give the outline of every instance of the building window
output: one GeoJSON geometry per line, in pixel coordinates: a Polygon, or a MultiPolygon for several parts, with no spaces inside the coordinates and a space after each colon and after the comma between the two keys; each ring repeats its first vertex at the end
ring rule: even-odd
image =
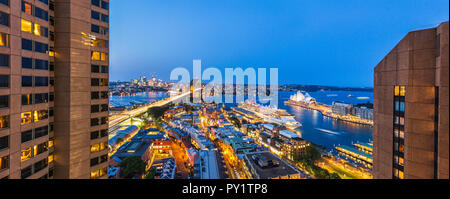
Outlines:
{"type": "Polygon", "coordinates": [[[9,34],[4,33],[0,33],[0,46],[6,47],[10,47],[10,38],[9,34]]]}
{"type": "Polygon", "coordinates": [[[94,6],[100,7],[100,0],[91,0],[91,4],[94,6]]]}
{"type": "Polygon", "coordinates": [[[0,96],[0,109],[10,108],[9,107],[9,96],[7,95],[5,96],[0,96]]]}
{"type": "Polygon", "coordinates": [[[102,105],[101,106],[101,112],[108,112],[109,111],[109,107],[108,104],[104,104],[102,105]]]}
{"type": "Polygon", "coordinates": [[[0,157],[0,171],[4,169],[8,169],[9,167],[9,156],[4,156],[6,157],[0,157]]]}
{"type": "Polygon", "coordinates": [[[10,56],[6,54],[0,54],[0,67],[10,68],[8,67],[10,67],[10,56]]]}
{"type": "Polygon", "coordinates": [[[9,115],[5,115],[7,116],[0,116],[0,129],[5,129],[9,127],[9,115]]]}
{"type": "Polygon", "coordinates": [[[50,156],[49,154],[48,161],[49,164],[53,162],[54,160],[54,156],[52,153],[50,156]]]}
{"type": "Polygon", "coordinates": [[[9,136],[3,136],[5,137],[0,137],[0,151],[5,149],[9,148],[9,136]]]}
{"type": "MultiPolygon", "coordinates": [[[[91,92],[91,100],[95,100],[100,99],[99,92],[91,92]]],[[[91,81],[91,86],[93,83],[91,79],[91,81]]]]}
{"type": "Polygon", "coordinates": [[[43,70],[49,70],[49,62],[46,60],[35,59],[35,62],[34,69],[43,70]]]}
{"type": "Polygon", "coordinates": [[[100,86],[109,86],[109,82],[108,79],[101,79],[100,84],[100,86]]]}
{"type": "Polygon", "coordinates": [[[39,94],[35,94],[34,97],[34,104],[39,104],[48,103],[49,101],[49,94],[47,93],[41,93],[39,94]]]}
{"type": "Polygon", "coordinates": [[[109,8],[109,3],[105,1],[101,1],[101,8],[105,9],[106,10],[110,9],[109,8]]]}
{"type": "Polygon", "coordinates": [[[21,151],[21,162],[23,162],[32,158],[32,147],[30,147],[21,151]]]}
{"type": "Polygon", "coordinates": [[[105,91],[103,92],[101,92],[101,98],[104,99],[108,99],[109,97],[109,92],[105,91]]]}
{"type": "Polygon", "coordinates": [[[33,130],[27,130],[29,131],[22,132],[21,135],[21,143],[23,143],[33,140],[33,130]]]}
{"type": "Polygon", "coordinates": [[[25,94],[21,96],[22,106],[31,105],[33,104],[33,98],[32,96],[34,95],[30,94],[25,94]]]}
{"type": "Polygon", "coordinates": [[[50,148],[54,146],[54,138],[50,138],[48,144],[48,148],[50,148]]]}
{"type": "Polygon", "coordinates": [[[33,59],[31,58],[22,57],[22,68],[29,69],[33,69],[33,59]]]}
{"type": "Polygon", "coordinates": [[[91,145],[91,153],[97,152],[101,151],[100,150],[99,144],[93,144],[95,145],[91,145]]]}
{"type": "Polygon", "coordinates": [[[9,75],[0,75],[0,88],[9,88],[9,75]]]}
{"type": "Polygon", "coordinates": [[[103,139],[103,137],[107,137],[108,135],[108,129],[105,129],[100,131],[100,135],[103,139]]]}
{"type": "Polygon", "coordinates": [[[49,5],[49,0],[38,0],[41,2],[47,5],[49,5]]]}
{"type": "Polygon", "coordinates": [[[100,66],[96,65],[91,65],[91,72],[94,73],[99,73],[100,71],[100,66]]]}
{"type": "Polygon", "coordinates": [[[23,112],[25,113],[21,113],[21,124],[23,125],[32,123],[32,112],[23,112]]]}
{"type": "Polygon", "coordinates": [[[9,0],[0,0],[0,4],[2,4],[6,6],[9,6],[9,0]]]}
{"type": "Polygon", "coordinates": [[[91,105],[91,113],[96,113],[100,112],[100,108],[99,105],[91,105]]]}
{"type": "Polygon", "coordinates": [[[0,25],[1,25],[9,27],[9,14],[2,12],[0,12],[0,25]]]}
{"type": "Polygon", "coordinates": [[[48,12],[38,7],[35,7],[34,12],[35,10],[34,16],[35,16],[46,21],[50,20],[49,19],[49,17],[48,12]]]}
{"type": "Polygon", "coordinates": [[[32,87],[33,85],[33,77],[31,76],[22,76],[22,87],[32,87]]]}
{"type": "Polygon", "coordinates": [[[33,51],[33,44],[32,40],[30,40],[22,38],[22,49],[24,50],[33,51]]]}
{"type": "Polygon", "coordinates": [[[49,132],[49,127],[47,126],[42,126],[44,127],[40,127],[35,129],[35,133],[33,134],[35,134],[34,138],[37,139],[44,136],[47,136],[49,132]]]}
{"type": "Polygon", "coordinates": [[[109,31],[108,28],[102,27],[97,25],[91,24],[91,32],[96,33],[103,35],[107,35],[109,31]]]}
{"type": "Polygon", "coordinates": [[[108,117],[102,117],[101,120],[101,125],[107,124],[108,122],[108,117]]]}
{"type": "Polygon", "coordinates": [[[48,44],[46,44],[38,42],[34,42],[35,44],[35,50],[34,50],[35,52],[44,53],[44,54],[48,53],[48,48],[49,50],[48,44]]]}
{"type": "Polygon", "coordinates": [[[91,131],[91,140],[94,140],[99,138],[99,133],[101,132],[97,131],[93,131],[92,133],[91,131]]]}
{"type": "Polygon", "coordinates": [[[100,80],[97,78],[92,78],[91,81],[91,86],[99,86],[100,84],[100,80]]]}
{"type": "Polygon", "coordinates": [[[34,156],[36,156],[48,151],[48,142],[44,142],[44,143],[37,145],[36,144],[33,148],[34,156]]]}
{"type": "Polygon", "coordinates": [[[21,170],[21,179],[25,179],[32,175],[32,167],[31,164],[28,168],[27,166],[26,168],[21,170]]]}
{"type": "Polygon", "coordinates": [[[41,110],[39,111],[34,111],[34,122],[37,122],[43,120],[48,119],[49,115],[49,111],[47,110],[41,110]]]}
{"type": "Polygon", "coordinates": [[[97,156],[96,158],[92,158],[90,161],[90,165],[91,167],[95,166],[99,164],[99,159],[97,156]]]}
{"type": "Polygon", "coordinates": [[[91,18],[93,19],[100,20],[100,13],[95,11],[91,11],[91,18]]]}
{"type": "Polygon", "coordinates": [[[36,76],[35,79],[35,86],[38,87],[48,87],[49,85],[49,77],[40,77],[36,76]]]}
{"type": "Polygon", "coordinates": [[[32,6],[33,8],[32,4],[28,3],[29,2],[22,1],[22,11],[29,15],[30,15],[34,14],[32,12],[32,6]]]}
{"type": "Polygon", "coordinates": [[[34,173],[36,173],[44,169],[48,166],[48,159],[46,158],[34,164],[34,173]]]}
{"type": "Polygon", "coordinates": [[[24,19],[21,19],[21,29],[22,31],[32,33],[33,31],[33,25],[31,21],[28,21],[24,19]]]}
{"type": "Polygon", "coordinates": [[[99,150],[102,151],[107,149],[108,143],[106,142],[102,142],[100,143],[99,144],[99,148],[100,146],[99,150]]]}
{"type": "Polygon", "coordinates": [[[100,125],[100,120],[97,118],[91,118],[91,128],[92,126],[96,126],[100,125]]]}
{"type": "Polygon", "coordinates": [[[107,40],[97,39],[99,38],[94,38],[92,39],[91,40],[91,46],[96,47],[104,48],[108,48],[109,46],[109,42],[107,40]]]}

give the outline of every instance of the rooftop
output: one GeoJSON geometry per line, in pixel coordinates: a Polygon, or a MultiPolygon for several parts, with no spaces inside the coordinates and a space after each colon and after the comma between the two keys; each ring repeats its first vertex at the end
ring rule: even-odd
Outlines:
{"type": "Polygon", "coordinates": [[[121,159],[131,156],[135,156],[142,157],[151,145],[153,143],[146,141],[139,141],[133,140],[135,141],[131,141],[127,142],[121,146],[113,156],[118,158],[121,159]]]}
{"type": "Polygon", "coordinates": [[[293,132],[286,130],[280,130],[279,132],[281,135],[290,139],[296,138],[300,138],[301,137],[297,134],[293,132]]]}
{"type": "Polygon", "coordinates": [[[259,179],[270,179],[288,176],[294,175],[298,175],[301,173],[296,169],[290,165],[273,154],[269,152],[255,152],[257,153],[253,153],[245,154],[244,158],[247,165],[248,165],[249,169],[253,171],[252,173],[255,175],[254,178],[259,179]],[[266,162],[269,161],[277,162],[280,165],[273,167],[269,167],[263,168],[257,163],[258,162],[251,157],[254,156],[260,158],[261,160],[266,162]]]}

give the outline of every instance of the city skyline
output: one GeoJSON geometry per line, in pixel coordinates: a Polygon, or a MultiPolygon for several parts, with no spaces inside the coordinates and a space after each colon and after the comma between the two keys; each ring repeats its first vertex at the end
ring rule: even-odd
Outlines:
{"type": "Polygon", "coordinates": [[[254,1],[241,2],[231,1],[227,5],[217,2],[198,2],[182,3],[178,1],[169,3],[148,1],[138,1],[131,4],[126,2],[117,2],[111,6],[111,81],[125,81],[138,77],[142,74],[149,76],[156,73],[162,80],[169,80],[170,71],[176,67],[191,68],[192,59],[202,59],[205,68],[214,67],[221,69],[228,67],[254,67],[279,67],[280,84],[297,84],[351,87],[373,87],[373,67],[409,30],[430,28],[448,19],[448,1],[425,1],[367,2],[347,1],[338,5],[334,2],[308,2],[294,3],[286,1],[274,3],[258,3],[254,1]],[[385,28],[391,28],[388,35],[385,28]],[[321,59],[325,55],[328,59],[321,59]]]}

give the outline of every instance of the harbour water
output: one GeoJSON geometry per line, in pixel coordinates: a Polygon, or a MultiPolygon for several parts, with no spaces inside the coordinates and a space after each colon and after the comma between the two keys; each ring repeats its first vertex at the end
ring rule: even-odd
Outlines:
{"type": "Polygon", "coordinates": [[[133,95],[121,96],[111,96],[109,101],[112,106],[116,107],[129,106],[133,105],[133,103],[137,103],[144,104],[151,103],[155,101],[158,101],[165,98],[169,97],[169,94],[165,92],[144,92],[140,93],[137,93],[133,95]]]}
{"type": "MultiPolygon", "coordinates": [[[[357,142],[362,142],[366,143],[372,141],[372,127],[341,121],[323,116],[320,112],[293,106],[285,105],[283,102],[289,100],[290,96],[297,92],[278,92],[278,100],[279,108],[287,110],[290,113],[295,116],[295,119],[304,125],[298,129],[301,132],[304,139],[325,147],[329,150],[333,149],[335,145],[351,145],[357,142]]],[[[373,102],[373,93],[369,92],[337,91],[320,91],[316,92],[312,92],[309,94],[319,102],[331,105],[333,101],[338,101],[351,104],[373,102]]],[[[149,103],[168,97],[169,94],[162,92],[150,92],[146,93],[139,93],[133,96],[112,96],[110,99],[110,103],[114,106],[127,106],[132,105],[132,102],[149,103]]],[[[234,104],[226,104],[229,106],[236,106],[235,102],[234,104]]]]}

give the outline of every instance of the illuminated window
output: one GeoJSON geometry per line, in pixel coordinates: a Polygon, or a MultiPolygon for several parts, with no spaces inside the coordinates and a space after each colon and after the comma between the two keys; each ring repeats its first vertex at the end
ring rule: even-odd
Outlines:
{"type": "Polygon", "coordinates": [[[9,117],[8,115],[6,116],[0,116],[0,129],[4,129],[9,127],[9,117]]]}
{"type": "Polygon", "coordinates": [[[40,25],[38,24],[34,24],[34,34],[38,36],[41,36],[42,35],[42,31],[40,25]]]}
{"type": "Polygon", "coordinates": [[[34,122],[35,122],[43,120],[48,119],[48,110],[41,110],[39,111],[34,111],[34,122]]]}
{"type": "Polygon", "coordinates": [[[21,22],[21,29],[22,31],[32,33],[33,31],[33,27],[32,22],[22,19],[21,22]]]}
{"type": "Polygon", "coordinates": [[[9,41],[9,34],[4,33],[0,33],[0,46],[8,47],[10,46],[9,41]]]}
{"type": "Polygon", "coordinates": [[[22,11],[30,15],[32,15],[32,4],[22,1],[22,11]]]}
{"type": "Polygon", "coordinates": [[[402,96],[406,96],[406,87],[404,86],[400,86],[400,88],[399,95],[402,96]]]}
{"type": "Polygon", "coordinates": [[[404,179],[404,172],[403,171],[399,171],[398,179],[399,178],[400,179],[404,179]]]}
{"type": "Polygon", "coordinates": [[[44,143],[37,145],[36,145],[32,148],[34,148],[34,156],[40,155],[41,154],[47,151],[48,151],[48,142],[44,142],[44,143]]]}
{"type": "Polygon", "coordinates": [[[9,166],[9,156],[4,156],[6,157],[0,157],[0,170],[7,169],[9,166]]]}
{"type": "Polygon", "coordinates": [[[90,179],[95,179],[99,177],[99,170],[95,171],[92,171],[90,177],[92,178],[90,179]]]}
{"type": "Polygon", "coordinates": [[[52,163],[54,159],[54,155],[52,154],[53,155],[49,155],[48,158],[48,163],[52,163]]]}
{"type": "Polygon", "coordinates": [[[98,152],[99,152],[99,144],[93,144],[95,145],[91,145],[91,153],[98,152]]]}
{"type": "Polygon", "coordinates": [[[99,172],[99,177],[101,177],[107,174],[107,168],[102,168],[104,169],[100,169],[99,172]]]}
{"type": "Polygon", "coordinates": [[[91,59],[94,60],[100,60],[101,58],[101,53],[96,51],[93,51],[92,54],[91,59]]]}
{"type": "Polygon", "coordinates": [[[108,142],[107,144],[107,142],[103,142],[101,143],[100,144],[100,151],[102,151],[106,149],[107,147],[108,142]]]}
{"type": "Polygon", "coordinates": [[[31,123],[32,121],[32,112],[23,112],[25,113],[21,113],[21,123],[22,125],[31,123]]]}
{"type": "Polygon", "coordinates": [[[101,61],[107,61],[108,57],[109,56],[105,53],[101,53],[101,61]]]}
{"type": "Polygon", "coordinates": [[[54,146],[54,140],[52,139],[50,139],[48,143],[48,147],[50,148],[54,146]]]}
{"type": "Polygon", "coordinates": [[[32,158],[32,149],[30,146],[29,148],[22,150],[21,155],[21,161],[23,162],[32,158]]]}

